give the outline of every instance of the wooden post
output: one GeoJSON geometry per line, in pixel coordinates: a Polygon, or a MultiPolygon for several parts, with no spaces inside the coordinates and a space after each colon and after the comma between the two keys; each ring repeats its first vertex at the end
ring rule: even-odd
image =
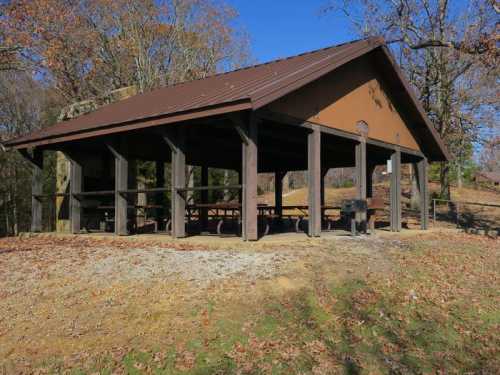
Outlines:
{"type": "MultiPolygon", "coordinates": [[[[209,168],[206,166],[202,166],[201,169],[201,185],[204,186],[208,186],[209,184],[209,168]]],[[[206,208],[202,208],[201,211],[201,230],[203,231],[207,230],[208,224],[208,209],[206,208]]],[[[208,202],[208,190],[201,190],[201,203],[203,204],[207,204],[208,202]]]]}
{"type": "Polygon", "coordinates": [[[80,233],[81,229],[81,197],[77,195],[82,192],[83,182],[83,173],[82,168],[81,161],[73,155],[66,155],[70,161],[70,219],[71,233],[76,234],[80,233]]]}
{"type": "Polygon", "coordinates": [[[390,187],[390,200],[391,204],[390,209],[390,213],[391,231],[401,231],[401,153],[398,147],[391,156],[391,161],[392,169],[390,187]]]}
{"type": "Polygon", "coordinates": [[[78,194],[82,192],[83,184],[83,174],[81,160],[75,154],[71,154],[65,151],[64,155],[69,162],[69,210],[70,232],[74,234],[80,233],[81,229],[81,203],[78,194]]]}
{"type": "MultiPolygon", "coordinates": [[[[356,183],[357,199],[363,200],[367,200],[367,164],[366,143],[366,139],[362,138],[359,143],[355,147],[355,153],[356,175],[356,183]]],[[[366,232],[367,222],[367,211],[356,213],[356,222],[360,227],[363,232],[366,232]]]]}
{"type": "Polygon", "coordinates": [[[276,171],[278,172],[275,172],[275,190],[274,188],[275,196],[275,214],[280,217],[282,216],[283,210],[283,179],[287,172],[280,171],[276,171]]]}
{"type": "Polygon", "coordinates": [[[312,237],[319,237],[321,233],[321,132],[319,126],[314,126],[312,130],[308,135],[308,203],[309,223],[308,234],[312,237]]]}
{"type": "Polygon", "coordinates": [[[125,148],[122,142],[122,147],[118,148],[116,147],[108,146],[115,157],[115,235],[127,235],[128,233],[127,223],[128,217],[128,208],[127,195],[119,193],[119,191],[128,190],[128,160],[124,153],[125,153],[125,148]]]}
{"type": "Polygon", "coordinates": [[[428,229],[429,213],[429,206],[428,183],[428,163],[426,158],[424,158],[418,162],[415,170],[417,173],[417,183],[420,201],[419,204],[421,219],[421,229],[425,230],[428,229]]]}
{"type": "Polygon", "coordinates": [[[253,241],[258,239],[258,228],[257,221],[258,217],[257,206],[257,199],[258,151],[258,120],[253,113],[251,114],[246,126],[240,126],[240,130],[244,132],[242,146],[242,177],[243,195],[242,202],[242,236],[244,240],[253,241]]]}
{"type": "MultiPolygon", "coordinates": [[[[161,222],[164,218],[165,209],[165,193],[163,192],[156,193],[155,201],[156,205],[161,207],[156,209],[156,221],[159,226],[161,222]]],[[[161,188],[165,187],[165,166],[163,161],[160,160],[155,162],[156,186],[157,188],[161,188]]]]}
{"type": "Polygon", "coordinates": [[[186,195],[178,189],[186,188],[186,158],[185,154],[186,148],[186,133],[184,127],[181,127],[165,134],[164,138],[171,148],[172,156],[171,179],[172,183],[171,202],[171,208],[172,236],[175,238],[182,238],[186,236],[185,220],[186,204],[186,195]]]}
{"type": "Polygon", "coordinates": [[[33,151],[32,164],[32,211],[31,232],[42,232],[42,201],[40,196],[43,192],[43,151],[35,148],[33,151]]]}

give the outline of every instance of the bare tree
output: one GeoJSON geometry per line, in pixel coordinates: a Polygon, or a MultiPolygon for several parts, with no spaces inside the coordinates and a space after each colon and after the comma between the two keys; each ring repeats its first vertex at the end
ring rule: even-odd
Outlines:
{"type": "Polygon", "coordinates": [[[500,173],[500,136],[495,137],[485,144],[480,155],[479,163],[482,170],[489,172],[495,172],[500,173]]]}
{"type": "MultiPolygon", "coordinates": [[[[52,106],[50,92],[30,77],[26,72],[18,71],[5,71],[0,73],[0,141],[11,138],[36,129],[51,121],[51,113],[45,109],[52,106]]],[[[29,229],[30,206],[31,186],[31,169],[27,162],[18,154],[14,152],[0,152],[0,233],[16,235],[20,231],[29,229]]],[[[51,168],[47,168],[45,174],[48,179],[52,172],[51,168]]]]}
{"type": "Polygon", "coordinates": [[[494,123],[494,113],[498,111],[498,103],[496,84],[498,77],[498,51],[496,47],[498,40],[496,3],[491,0],[473,0],[459,4],[445,0],[331,0],[324,9],[325,12],[335,12],[349,18],[357,33],[362,36],[382,35],[393,50],[405,72],[419,93],[425,109],[440,135],[445,141],[455,159],[452,163],[442,163],[440,170],[441,195],[448,199],[450,195],[450,167],[459,167],[470,154],[463,154],[469,144],[479,141],[484,127],[491,127],[494,123]]]}

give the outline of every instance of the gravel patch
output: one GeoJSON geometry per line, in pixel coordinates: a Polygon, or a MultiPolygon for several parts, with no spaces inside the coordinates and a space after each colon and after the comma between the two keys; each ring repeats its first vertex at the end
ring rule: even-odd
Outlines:
{"type": "Polygon", "coordinates": [[[114,281],[145,281],[162,278],[167,280],[173,278],[200,284],[205,284],[222,279],[236,277],[248,280],[253,280],[272,277],[278,273],[283,264],[292,259],[291,254],[272,252],[213,251],[181,251],[161,249],[133,249],[119,254],[111,254],[107,257],[94,263],[89,263],[79,271],[80,275],[103,280],[108,276],[114,281]]]}
{"type": "Polygon", "coordinates": [[[69,288],[75,283],[82,283],[87,286],[105,286],[117,283],[137,282],[142,283],[165,281],[185,282],[204,287],[217,280],[235,278],[244,282],[250,282],[260,279],[268,279],[280,275],[284,266],[298,257],[291,251],[196,250],[182,251],[157,247],[137,248],[117,248],[105,246],[76,251],[59,247],[41,252],[14,253],[2,256],[3,265],[10,272],[0,277],[0,286],[10,294],[31,285],[36,285],[42,281],[53,281],[63,282],[69,288]]]}

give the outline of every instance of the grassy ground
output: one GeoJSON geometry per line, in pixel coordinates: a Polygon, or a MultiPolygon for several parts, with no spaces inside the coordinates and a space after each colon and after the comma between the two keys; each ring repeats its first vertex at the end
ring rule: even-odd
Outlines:
{"type": "Polygon", "coordinates": [[[171,242],[154,238],[117,240],[101,237],[40,237],[0,240],[0,368],[7,374],[24,372],[85,374],[142,373],[165,374],[241,374],[472,373],[497,374],[500,370],[500,324],[499,241],[443,229],[428,232],[410,231],[395,234],[380,232],[372,238],[328,237],[312,241],[301,235],[280,236],[249,245],[233,240],[200,239],[171,242]],[[240,252],[246,253],[238,261],[242,268],[235,271],[233,257],[240,252]],[[172,265],[161,268],[159,263],[172,265]]]}

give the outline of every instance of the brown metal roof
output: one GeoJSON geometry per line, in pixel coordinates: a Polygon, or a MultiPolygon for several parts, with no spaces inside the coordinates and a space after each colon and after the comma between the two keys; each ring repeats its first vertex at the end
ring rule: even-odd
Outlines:
{"type": "Polygon", "coordinates": [[[93,112],[40,130],[31,134],[6,142],[6,146],[20,149],[40,145],[56,143],[186,120],[248,109],[255,110],[309,83],[340,66],[384,44],[383,38],[370,38],[323,49],[234,71],[158,89],[107,105],[93,112]]]}

